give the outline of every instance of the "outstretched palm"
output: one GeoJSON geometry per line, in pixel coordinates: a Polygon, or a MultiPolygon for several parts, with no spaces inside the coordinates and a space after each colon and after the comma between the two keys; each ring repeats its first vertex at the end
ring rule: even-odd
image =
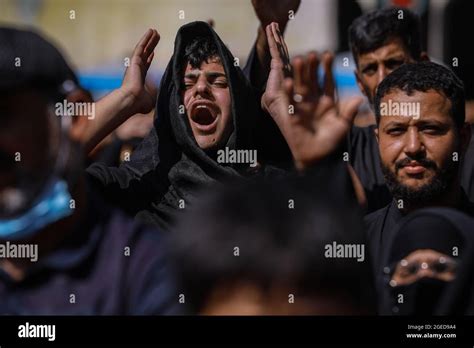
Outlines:
{"type": "Polygon", "coordinates": [[[125,73],[122,83],[121,89],[128,95],[133,96],[134,100],[134,110],[138,113],[148,113],[153,109],[155,101],[155,96],[149,93],[145,87],[145,78],[154,56],[154,49],[158,43],[160,38],[158,32],[154,29],[149,29],[140,40],[136,46],[131,57],[130,64],[125,73]]]}
{"type": "Polygon", "coordinates": [[[269,45],[271,57],[271,68],[265,92],[262,98],[262,107],[267,110],[276,122],[287,142],[293,155],[295,164],[299,169],[303,169],[329,155],[337,148],[349,130],[358,107],[362,100],[361,98],[354,98],[343,104],[339,105],[335,103],[333,78],[331,72],[332,55],[326,53],[323,57],[323,65],[325,72],[325,79],[322,92],[318,86],[316,71],[319,64],[319,59],[317,53],[310,53],[306,59],[298,58],[294,60],[293,65],[294,71],[293,78],[285,78],[285,73],[288,69],[288,50],[276,23],[271,23],[266,29],[267,38],[269,45]]]}

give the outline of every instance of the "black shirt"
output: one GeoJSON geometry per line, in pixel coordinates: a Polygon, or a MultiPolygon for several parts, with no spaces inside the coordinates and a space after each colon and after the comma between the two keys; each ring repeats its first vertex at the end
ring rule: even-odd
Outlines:
{"type": "MultiPolygon", "coordinates": [[[[364,219],[369,247],[370,260],[376,276],[381,274],[383,261],[385,257],[385,253],[388,252],[389,243],[392,239],[396,224],[405,216],[398,207],[395,199],[390,204],[385,207],[367,215],[364,219]]],[[[458,209],[473,217],[474,215],[474,203],[470,202],[464,192],[463,193],[461,203],[458,209]]]]}
{"type": "Polygon", "coordinates": [[[349,155],[350,163],[358,176],[364,188],[367,199],[367,214],[388,205],[392,199],[391,195],[386,186],[384,176],[382,172],[378,144],[374,133],[375,125],[371,125],[367,127],[352,127],[349,137],[349,155]]]}

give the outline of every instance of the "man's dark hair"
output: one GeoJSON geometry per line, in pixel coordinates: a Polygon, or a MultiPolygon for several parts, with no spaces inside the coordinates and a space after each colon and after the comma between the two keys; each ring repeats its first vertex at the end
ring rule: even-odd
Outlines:
{"type": "Polygon", "coordinates": [[[419,17],[408,9],[394,8],[373,11],[365,14],[355,19],[349,28],[349,40],[350,46],[354,59],[357,65],[359,55],[373,51],[383,46],[390,40],[396,38],[400,38],[414,60],[419,60],[421,53],[421,46],[420,21],[419,17]],[[404,18],[400,18],[402,14],[404,18]]]}
{"type": "Polygon", "coordinates": [[[387,94],[396,89],[403,91],[408,95],[412,95],[415,91],[426,92],[429,90],[434,90],[441,93],[449,99],[451,103],[451,116],[454,120],[457,127],[461,128],[465,121],[465,100],[463,83],[450,69],[432,62],[419,62],[411,64],[404,64],[387,76],[379,85],[376,92],[374,103],[377,125],[380,121],[380,103],[382,98],[387,94]]]}
{"type": "Polygon", "coordinates": [[[203,62],[209,62],[209,59],[216,57],[220,59],[218,49],[216,44],[210,36],[198,36],[186,47],[185,52],[184,61],[189,63],[194,68],[199,68],[203,62]]]}
{"type": "Polygon", "coordinates": [[[364,244],[361,218],[356,209],[349,208],[349,203],[335,203],[336,199],[327,201],[326,196],[317,198],[301,189],[297,189],[286,181],[278,183],[258,182],[245,185],[236,185],[218,190],[200,201],[186,216],[173,235],[172,247],[181,290],[185,294],[186,304],[192,312],[197,313],[202,309],[213,290],[223,283],[230,282],[248,281],[265,290],[281,281],[294,289],[295,293],[315,298],[321,293],[343,297],[354,307],[367,312],[371,311],[369,292],[372,283],[367,256],[363,263],[353,259],[329,258],[325,256],[325,246],[334,243],[364,244]],[[289,207],[289,199],[294,200],[294,210],[289,207]],[[239,256],[234,255],[234,247],[239,247],[239,256]]]}

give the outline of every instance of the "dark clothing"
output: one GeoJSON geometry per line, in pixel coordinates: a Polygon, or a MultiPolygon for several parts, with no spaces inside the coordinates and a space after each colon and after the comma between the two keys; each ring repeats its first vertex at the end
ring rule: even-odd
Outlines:
{"type": "Polygon", "coordinates": [[[262,81],[258,81],[259,70],[262,68],[259,63],[257,54],[256,43],[251,47],[252,48],[247,59],[246,64],[242,70],[244,74],[249,81],[256,90],[262,93],[265,88],[266,80],[262,81]]]}
{"type": "Polygon", "coordinates": [[[164,252],[165,248],[163,237],[155,231],[137,224],[119,210],[109,208],[90,191],[86,209],[76,227],[54,251],[45,256],[39,255],[38,261],[32,264],[23,280],[17,282],[0,269],[0,314],[19,315],[134,315],[171,314],[178,313],[177,295],[164,252]]]}
{"type": "MultiPolygon", "coordinates": [[[[255,122],[255,146],[259,155],[259,161],[261,162],[287,170],[293,167],[293,161],[291,152],[285,139],[277,125],[269,114],[261,108],[258,108],[257,116],[255,122]]],[[[256,44],[254,44],[248,57],[243,72],[256,92],[258,100],[260,100],[265,90],[268,76],[261,76],[261,71],[266,69],[259,62],[256,48],[256,44]]]]}
{"type": "MultiPolygon", "coordinates": [[[[369,248],[370,258],[375,274],[380,274],[383,268],[383,262],[387,257],[387,253],[389,249],[389,244],[392,239],[395,232],[395,226],[403,219],[404,215],[401,210],[397,208],[397,203],[394,199],[389,205],[366,216],[364,220],[366,227],[367,239],[369,243],[369,248]]],[[[470,216],[474,216],[474,203],[470,202],[464,193],[463,194],[462,200],[458,209],[470,216]]]]}
{"type": "MultiPolygon", "coordinates": [[[[240,69],[234,65],[233,56],[214,31],[206,22],[193,22],[180,28],[176,36],[174,53],[162,78],[157,103],[154,128],[132,156],[132,161],[117,168],[110,168],[96,163],[87,170],[95,179],[96,188],[112,201],[118,204],[141,220],[158,226],[163,229],[169,229],[174,225],[180,210],[193,203],[201,190],[220,183],[232,181],[248,177],[249,164],[219,163],[197,145],[187,118],[180,111],[184,61],[186,47],[197,37],[210,37],[217,47],[227,78],[232,101],[231,108],[233,131],[223,148],[227,147],[231,150],[247,150],[256,149],[253,134],[256,119],[260,109],[257,95],[240,69]]],[[[272,169],[265,165],[260,174],[265,176],[272,169]]]]}
{"type": "MultiPolygon", "coordinates": [[[[122,164],[119,168],[109,167],[102,163],[94,163],[87,170],[95,190],[101,193],[109,203],[117,205],[129,214],[135,217],[138,221],[148,225],[157,226],[161,229],[168,230],[175,224],[186,207],[195,200],[188,200],[180,202],[176,200],[174,205],[165,210],[161,207],[163,198],[155,193],[162,191],[161,183],[168,183],[166,179],[157,176],[157,171],[150,171],[143,174],[126,165],[122,164]]],[[[268,178],[278,178],[283,176],[288,172],[274,167],[266,166],[261,170],[256,172],[252,175],[247,176],[246,179],[268,178]]],[[[183,177],[189,176],[189,183],[199,176],[199,170],[191,166],[179,168],[183,177]]],[[[194,184],[194,195],[198,195],[211,185],[203,180],[194,184]]],[[[174,186],[170,184],[168,194],[177,197],[180,193],[175,190],[174,186]]],[[[215,180],[212,185],[220,185],[225,182],[215,180]]],[[[242,177],[233,180],[246,180],[242,177]]],[[[232,183],[232,178],[227,180],[232,183]]]]}
{"type": "Polygon", "coordinates": [[[375,124],[367,127],[353,127],[350,133],[348,142],[350,163],[358,176],[364,188],[367,199],[367,214],[388,205],[392,199],[390,192],[385,184],[385,180],[381,168],[381,164],[378,145],[376,138],[374,134],[375,124]]]}
{"type": "Polygon", "coordinates": [[[472,298],[472,263],[474,251],[474,219],[460,211],[448,208],[428,208],[418,210],[404,218],[397,224],[387,245],[387,251],[383,262],[384,272],[379,278],[378,290],[379,294],[379,310],[381,314],[416,315],[453,315],[472,314],[472,309],[468,305],[472,298]],[[415,251],[429,249],[453,258],[456,263],[456,278],[451,282],[429,277],[424,277],[407,284],[390,283],[400,261],[415,251]],[[399,296],[403,294],[403,301],[399,301],[399,296]]]}

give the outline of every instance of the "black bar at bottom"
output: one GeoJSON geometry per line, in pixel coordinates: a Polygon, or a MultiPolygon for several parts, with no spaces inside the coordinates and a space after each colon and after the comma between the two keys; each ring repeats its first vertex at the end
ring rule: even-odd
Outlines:
{"type": "Polygon", "coordinates": [[[132,346],[143,344],[204,344],[245,343],[264,344],[273,343],[293,345],[299,343],[324,344],[402,344],[435,346],[440,345],[457,346],[461,344],[472,347],[474,342],[474,317],[468,317],[341,317],[205,317],[201,316],[151,317],[39,317],[7,317],[0,317],[0,347],[7,348],[11,345],[19,345],[96,344],[124,344],[132,346]],[[52,338],[52,328],[42,325],[54,325],[54,342],[52,338]],[[41,334],[46,337],[18,337],[21,336],[35,336],[41,334]]]}

